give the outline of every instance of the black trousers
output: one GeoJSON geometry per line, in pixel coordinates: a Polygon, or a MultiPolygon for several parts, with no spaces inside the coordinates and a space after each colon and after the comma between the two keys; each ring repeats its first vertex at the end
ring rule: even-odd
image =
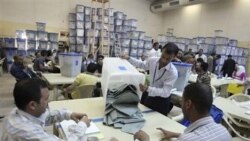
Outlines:
{"type": "Polygon", "coordinates": [[[167,116],[169,112],[170,112],[173,107],[173,105],[170,100],[170,97],[166,98],[160,97],[154,97],[148,96],[148,92],[143,92],[142,99],[141,97],[141,101],[140,103],[147,107],[164,115],[167,116]]]}

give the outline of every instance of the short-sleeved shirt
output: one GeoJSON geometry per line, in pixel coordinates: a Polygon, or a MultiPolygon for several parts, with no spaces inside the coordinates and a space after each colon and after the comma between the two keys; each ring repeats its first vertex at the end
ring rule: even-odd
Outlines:
{"type": "Polygon", "coordinates": [[[98,79],[99,78],[93,75],[82,73],[80,74],[76,77],[76,78],[74,82],[74,85],[75,83],[77,87],[73,90],[72,95],[72,96],[75,100],[75,98],[80,98],[80,95],[78,91],[77,90],[79,86],[86,85],[95,85],[97,83],[98,79]]]}
{"type": "Polygon", "coordinates": [[[40,68],[40,65],[45,66],[45,58],[43,57],[38,57],[40,58],[36,58],[34,61],[34,63],[33,67],[34,71],[43,71],[41,72],[45,71],[40,68]]]}

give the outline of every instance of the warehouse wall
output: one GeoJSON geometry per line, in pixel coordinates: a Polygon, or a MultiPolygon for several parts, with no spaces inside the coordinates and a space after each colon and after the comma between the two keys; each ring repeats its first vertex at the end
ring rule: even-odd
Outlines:
{"type": "MultiPolygon", "coordinates": [[[[2,31],[0,35],[9,36],[14,36],[15,30],[18,29],[35,29],[35,22],[39,21],[47,23],[47,31],[54,32],[67,31],[68,27],[68,12],[74,12],[75,4],[80,4],[87,5],[91,6],[91,0],[31,0],[1,0],[2,9],[1,7],[3,16],[0,19],[0,25],[2,25],[2,31]]],[[[125,12],[128,16],[128,18],[133,18],[138,19],[138,30],[146,31],[147,34],[156,37],[157,34],[162,32],[163,23],[162,14],[154,14],[149,11],[149,2],[145,0],[113,0],[111,3],[111,7],[119,11],[125,12]]]]}
{"type": "Polygon", "coordinates": [[[190,6],[185,7],[172,11],[168,11],[164,13],[164,30],[167,31],[167,28],[174,28],[174,34],[178,36],[184,37],[207,36],[214,36],[214,30],[219,29],[223,30],[223,36],[225,36],[243,41],[244,46],[249,44],[247,41],[250,41],[250,15],[249,17],[250,9],[250,0],[218,0],[218,2],[212,3],[207,3],[190,6]]]}

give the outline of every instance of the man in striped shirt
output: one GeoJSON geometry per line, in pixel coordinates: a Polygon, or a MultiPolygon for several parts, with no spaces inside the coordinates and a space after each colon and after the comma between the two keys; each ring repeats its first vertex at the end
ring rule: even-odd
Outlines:
{"type": "Polygon", "coordinates": [[[35,79],[28,79],[20,82],[15,85],[14,92],[14,97],[15,103],[17,107],[7,116],[3,123],[3,125],[1,141],[60,141],[60,139],[54,135],[46,133],[44,130],[44,126],[67,119],[72,119],[78,121],[78,125],[82,130],[82,134],[83,138],[87,127],[91,123],[86,114],[77,113],[73,113],[69,111],[65,110],[61,110],[49,111],[47,107],[48,107],[48,102],[49,92],[46,84],[43,80],[35,79]]]}
{"type": "MultiPolygon", "coordinates": [[[[222,125],[215,123],[211,116],[210,117],[210,112],[209,112],[211,108],[213,100],[212,93],[210,86],[200,83],[194,83],[185,87],[185,89],[183,95],[182,105],[182,109],[185,119],[189,120],[192,124],[187,128],[186,128],[182,134],[168,131],[161,128],[157,128],[163,133],[165,139],[176,138],[178,138],[177,141],[230,141],[232,140],[231,136],[228,132],[222,125]]],[[[139,132],[135,134],[135,138],[139,138],[137,139],[144,141],[141,139],[147,140],[148,135],[144,132],[143,131],[139,131],[139,132]]]]}

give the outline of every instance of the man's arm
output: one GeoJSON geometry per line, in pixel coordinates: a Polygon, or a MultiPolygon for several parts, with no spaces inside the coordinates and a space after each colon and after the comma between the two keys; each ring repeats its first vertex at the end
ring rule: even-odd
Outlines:
{"type": "Polygon", "coordinates": [[[158,96],[166,98],[170,96],[170,92],[173,87],[174,84],[177,79],[178,75],[177,77],[177,74],[173,74],[169,75],[167,79],[164,82],[164,84],[162,88],[158,88],[149,86],[147,92],[148,90],[148,95],[154,97],[158,96]]]}
{"type": "Polygon", "coordinates": [[[144,69],[145,70],[149,70],[149,61],[148,63],[149,59],[145,62],[147,63],[145,63],[142,61],[136,59],[126,55],[125,56],[121,56],[122,59],[126,59],[127,60],[133,65],[138,68],[144,69]]]}

